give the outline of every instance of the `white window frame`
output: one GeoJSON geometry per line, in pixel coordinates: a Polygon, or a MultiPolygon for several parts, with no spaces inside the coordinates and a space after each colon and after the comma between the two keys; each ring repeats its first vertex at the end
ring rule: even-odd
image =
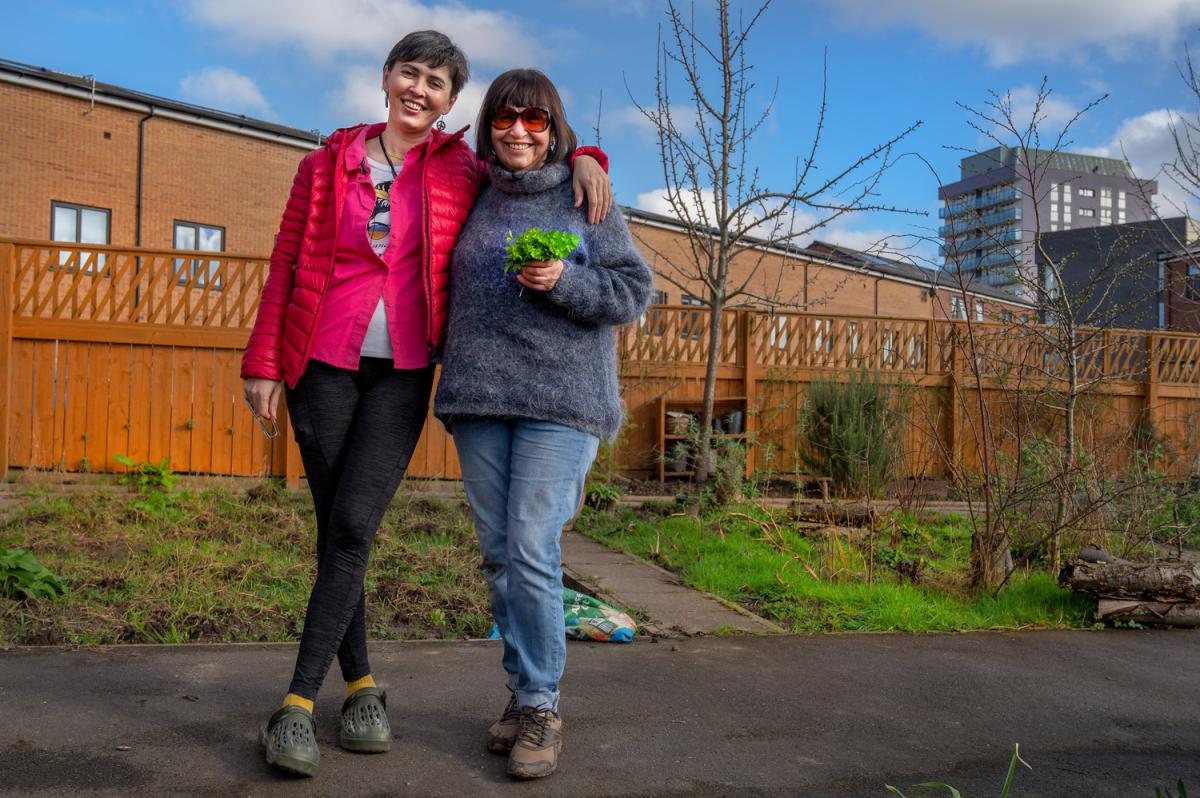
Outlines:
{"type": "MultiPolygon", "coordinates": [[[[175,258],[173,272],[177,285],[183,286],[194,280],[192,288],[204,288],[211,284],[213,290],[222,290],[223,282],[219,273],[221,260],[204,260],[197,258],[175,258]]],[[[182,249],[177,244],[180,230],[191,229],[196,246],[193,251],[221,253],[225,251],[226,230],[224,227],[191,221],[175,219],[172,228],[172,244],[177,249],[182,249]],[[201,229],[219,232],[220,249],[200,249],[201,229]]]]}
{"type": "MultiPolygon", "coordinates": [[[[50,236],[52,241],[64,243],[109,245],[111,241],[112,221],[112,211],[109,209],[62,201],[51,200],[51,213],[50,236]],[[82,240],[83,232],[83,217],[85,213],[103,214],[105,222],[104,241],[82,240]],[[60,209],[74,212],[74,226],[73,237],[67,239],[65,231],[59,231],[57,223],[60,209]]],[[[84,273],[95,274],[97,269],[104,270],[107,257],[106,253],[99,253],[93,262],[84,267],[84,273]]],[[[76,248],[72,248],[80,264],[85,264],[89,251],[76,248]]],[[[60,252],[58,267],[66,267],[72,256],[71,252],[60,252]]]]}

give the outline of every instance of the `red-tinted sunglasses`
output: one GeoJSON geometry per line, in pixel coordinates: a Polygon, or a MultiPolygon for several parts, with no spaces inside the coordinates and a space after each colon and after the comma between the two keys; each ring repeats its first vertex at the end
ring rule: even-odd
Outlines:
{"type": "Polygon", "coordinates": [[[519,117],[527,131],[536,133],[545,131],[550,125],[551,115],[549,110],[541,107],[527,107],[520,111],[508,105],[503,105],[494,114],[490,125],[497,130],[506,130],[512,127],[519,117]]]}

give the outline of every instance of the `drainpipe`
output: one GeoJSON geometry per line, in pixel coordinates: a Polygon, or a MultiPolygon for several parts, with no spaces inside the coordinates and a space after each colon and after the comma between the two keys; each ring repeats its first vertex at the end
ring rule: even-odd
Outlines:
{"type": "MultiPolygon", "coordinates": [[[[142,244],[143,179],[145,123],[155,115],[155,106],[151,105],[148,112],[138,120],[135,215],[135,247],[140,248],[142,244]]],[[[133,307],[138,308],[140,304],[140,282],[137,277],[140,273],[140,255],[135,258],[135,289],[133,307]]]]}

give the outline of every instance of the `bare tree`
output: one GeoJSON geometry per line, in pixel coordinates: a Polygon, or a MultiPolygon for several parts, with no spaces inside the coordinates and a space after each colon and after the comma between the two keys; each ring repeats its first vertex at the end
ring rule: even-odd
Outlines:
{"type": "MultiPolygon", "coordinates": [[[[1061,563],[1063,534],[1102,510],[1107,500],[1088,489],[1098,481],[1087,473],[1089,458],[1081,445],[1079,408],[1083,398],[1114,379],[1132,379],[1145,363],[1144,355],[1129,357],[1127,341],[1112,332],[1117,323],[1145,305],[1156,289],[1152,274],[1155,263],[1130,254],[1140,232],[1131,230],[1107,238],[1103,247],[1051,248],[1044,237],[1047,227],[1041,216],[1041,200],[1047,195],[1055,157],[1070,146],[1069,132],[1081,117],[1106,98],[1100,97],[1084,106],[1058,130],[1045,136],[1046,106],[1052,92],[1044,78],[1028,115],[1015,109],[1011,95],[992,94],[981,107],[960,103],[969,125],[990,141],[1014,149],[1016,185],[1032,199],[1033,219],[1027,219],[1022,243],[1001,269],[1020,294],[1036,302],[1038,318],[1017,317],[1005,330],[985,330],[968,315],[956,342],[972,381],[981,465],[983,515],[972,542],[972,575],[975,586],[995,590],[1009,577],[1012,531],[1008,525],[1009,510],[1025,496],[1052,493],[1053,509],[1042,543],[1054,569],[1061,563]],[[985,379],[999,375],[1016,382],[1009,386],[1019,405],[1010,421],[1017,429],[1002,428],[984,391],[985,379]],[[1040,452],[1042,470],[1037,475],[1023,472],[1030,436],[1047,416],[1054,421],[1048,437],[1054,444],[1050,451],[1040,452]],[[997,437],[1005,432],[1016,441],[1017,453],[1002,470],[997,437]],[[1125,364],[1129,373],[1119,373],[1119,364],[1125,364]],[[1086,275],[1078,266],[1087,261],[1086,275]]],[[[996,247],[1005,243],[980,220],[981,235],[996,247]]],[[[965,301],[968,277],[961,268],[953,271],[965,301]]],[[[948,247],[950,261],[960,265],[967,254],[948,247]]],[[[1091,228],[1098,237],[1103,228],[1091,228]]]]}
{"type": "Polygon", "coordinates": [[[685,263],[673,258],[659,269],[660,276],[686,293],[701,285],[703,296],[695,297],[708,309],[710,325],[696,480],[707,480],[717,371],[723,336],[722,311],[738,304],[772,304],[778,297],[753,290],[764,259],[773,247],[788,247],[800,237],[845,214],[869,210],[902,211],[875,199],[880,180],[894,162],[894,147],[922,123],[917,122],[838,169],[818,172],[817,164],[828,115],[827,58],[822,78],[821,100],[809,148],[795,162],[793,174],[780,186],[773,186],[752,158],[754,138],[770,115],[779,86],[765,105],[757,109],[751,99],[755,88],[749,51],[750,35],[772,2],[765,0],[745,16],[732,20],[729,0],[716,2],[716,32],[710,39],[698,30],[694,3],[685,15],[676,0],[668,0],[666,41],[660,33],[656,71],[656,102],[652,107],[633,102],[656,129],[669,205],[686,230],[689,252],[685,263]],[[679,104],[672,81],[680,73],[687,104],[679,104]],[[730,267],[741,254],[746,253],[735,279],[730,267]]]}

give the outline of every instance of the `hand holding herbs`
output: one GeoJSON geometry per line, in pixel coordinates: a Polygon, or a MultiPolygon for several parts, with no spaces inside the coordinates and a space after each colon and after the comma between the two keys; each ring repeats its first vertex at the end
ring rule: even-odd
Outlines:
{"type": "Polygon", "coordinates": [[[578,235],[564,231],[530,228],[514,238],[510,230],[505,237],[506,249],[506,258],[504,269],[505,273],[518,273],[527,263],[534,262],[562,260],[572,253],[579,244],[581,239],[578,235]]]}

